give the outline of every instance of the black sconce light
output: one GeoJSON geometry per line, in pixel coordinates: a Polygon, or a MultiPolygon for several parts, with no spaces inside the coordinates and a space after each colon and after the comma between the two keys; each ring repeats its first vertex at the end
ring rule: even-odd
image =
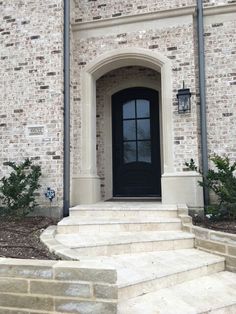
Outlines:
{"type": "Polygon", "coordinates": [[[177,97],[178,101],[178,113],[190,113],[191,111],[191,94],[190,89],[186,88],[185,89],[184,80],[183,82],[183,88],[179,90],[178,91],[177,97]]]}

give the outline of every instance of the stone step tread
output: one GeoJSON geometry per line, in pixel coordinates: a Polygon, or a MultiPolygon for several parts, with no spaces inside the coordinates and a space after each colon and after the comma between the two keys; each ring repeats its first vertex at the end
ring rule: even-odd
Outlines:
{"type": "Polygon", "coordinates": [[[73,233],[69,234],[56,234],[56,240],[66,246],[70,248],[80,248],[93,247],[107,245],[114,245],[134,243],[139,243],[163,241],[172,241],[188,239],[193,239],[194,235],[193,234],[181,231],[141,231],[137,232],[118,232],[114,233],[108,232],[103,232],[92,234],[73,233]]]}
{"type": "Polygon", "coordinates": [[[71,208],[70,207],[70,211],[82,210],[86,211],[87,210],[95,210],[93,211],[100,210],[115,210],[113,211],[119,210],[117,211],[124,210],[141,210],[145,211],[146,210],[151,211],[149,210],[160,211],[177,211],[177,206],[175,205],[169,205],[163,204],[156,202],[101,202],[96,204],[88,205],[78,205],[71,208]]]}
{"type": "Polygon", "coordinates": [[[182,250],[177,250],[153,252],[137,253],[117,255],[109,257],[107,256],[99,256],[91,258],[80,257],[80,260],[88,263],[92,263],[96,262],[103,265],[108,268],[117,269],[117,274],[118,278],[117,281],[119,288],[133,285],[158,278],[162,278],[169,275],[181,273],[191,269],[195,269],[213,264],[224,262],[225,258],[195,249],[184,249],[182,250]]]}
{"type": "Polygon", "coordinates": [[[58,223],[58,226],[82,225],[86,225],[107,224],[142,224],[169,223],[179,223],[182,221],[178,218],[168,218],[170,217],[164,218],[148,218],[148,217],[144,219],[139,217],[135,218],[129,218],[123,219],[125,218],[119,219],[121,218],[114,219],[116,218],[112,218],[100,217],[102,218],[96,217],[97,218],[89,217],[90,218],[84,217],[67,217],[63,219],[58,223]]]}
{"type": "Polygon", "coordinates": [[[179,314],[187,314],[214,313],[221,314],[226,313],[231,314],[236,313],[236,274],[224,271],[218,273],[206,276],[176,285],[175,286],[159,290],[156,292],[149,293],[145,295],[133,298],[126,301],[121,301],[118,306],[118,314],[179,314]]]}

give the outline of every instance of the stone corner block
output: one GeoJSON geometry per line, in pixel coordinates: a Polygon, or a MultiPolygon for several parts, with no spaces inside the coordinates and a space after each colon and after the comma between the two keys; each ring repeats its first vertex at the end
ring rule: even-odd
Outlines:
{"type": "Polygon", "coordinates": [[[115,285],[95,284],[94,287],[94,294],[95,298],[107,299],[111,299],[116,300],[118,299],[118,287],[115,285]]]}
{"type": "Polygon", "coordinates": [[[223,253],[224,255],[226,252],[226,246],[222,244],[215,242],[205,240],[196,238],[195,241],[195,243],[196,247],[205,249],[211,252],[223,253]]]}
{"type": "Polygon", "coordinates": [[[30,278],[47,279],[51,279],[53,276],[53,270],[52,268],[56,261],[44,260],[32,260],[10,259],[5,259],[0,261],[0,277],[9,277],[30,278]]]}
{"type": "Polygon", "coordinates": [[[178,211],[178,215],[188,215],[188,206],[185,204],[178,204],[177,207],[178,211]]]}
{"type": "Polygon", "coordinates": [[[56,230],[57,227],[53,225],[51,226],[50,226],[44,230],[40,236],[40,239],[48,238],[53,237],[55,236],[56,230]]]}
{"type": "Polygon", "coordinates": [[[209,239],[209,234],[210,230],[208,229],[196,226],[193,226],[192,228],[192,232],[194,233],[197,238],[204,239],[206,240],[209,239]]]}
{"type": "Polygon", "coordinates": [[[86,301],[70,299],[56,299],[55,302],[55,308],[57,312],[62,313],[60,312],[67,313],[73,313],[71,314],[79,313],[84,314],[88,313],[97,314],[117,314],[117,302],[108,302],[90,301],[86,301]]]}
{"type": "Polygon", "coordinates": [[[115,284],[117,280],[117,273],[115,269],[101,269],[98,267],[90,267],[89,264],[87,268],[82,265],[80,267],[80,262],[71,262],[61,261],[63,262],[58,262],[54,265],[53,269],[54,273],[54,278],[57,280],[81,281],[101,282],[106,283],[115,284]]]}

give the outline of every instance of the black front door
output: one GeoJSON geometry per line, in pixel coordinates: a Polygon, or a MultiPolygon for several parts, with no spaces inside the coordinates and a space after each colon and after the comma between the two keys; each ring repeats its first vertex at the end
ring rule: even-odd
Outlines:
{"type": "Polygon", "coordinates": [[[113,95],[112,100],[113,144],[113,196],[134,197],[142,197],[161,196],[161,182],[160,155],[159,113],[158,98],[158,93],[152,89],[144,88],[130,88],[117,93],[113,95]]]}

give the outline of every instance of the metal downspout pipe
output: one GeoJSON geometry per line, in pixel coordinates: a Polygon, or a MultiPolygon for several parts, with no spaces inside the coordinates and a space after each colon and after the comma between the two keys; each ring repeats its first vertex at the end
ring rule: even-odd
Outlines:
{"type": "MultiPolygon", "coordinates": [[[[200,112],[201,134],[201,142],[202,164],[202,169],[203,177],[207,176],[208,170],[208,153],[207,134],[207,130],[206,107],[206,100],[205,77],[205,66],[204,43],[204,32],[203,9],[203,0],[197,0],[197,17],[198,39],[198,51],[199,73],[199,81],[200,103],[200,112]]],[[[209,190],[205,187],[203,188],[204,198],[204,204],[207,205],[209,204],[209,190]]]]}
{"type": "Polygon", "coordinates": [[[63,191],[63,216],[69,216],[70,198],[70,0],[64,0],[64,165],[63,170],[64,168],[63,191]]]}

